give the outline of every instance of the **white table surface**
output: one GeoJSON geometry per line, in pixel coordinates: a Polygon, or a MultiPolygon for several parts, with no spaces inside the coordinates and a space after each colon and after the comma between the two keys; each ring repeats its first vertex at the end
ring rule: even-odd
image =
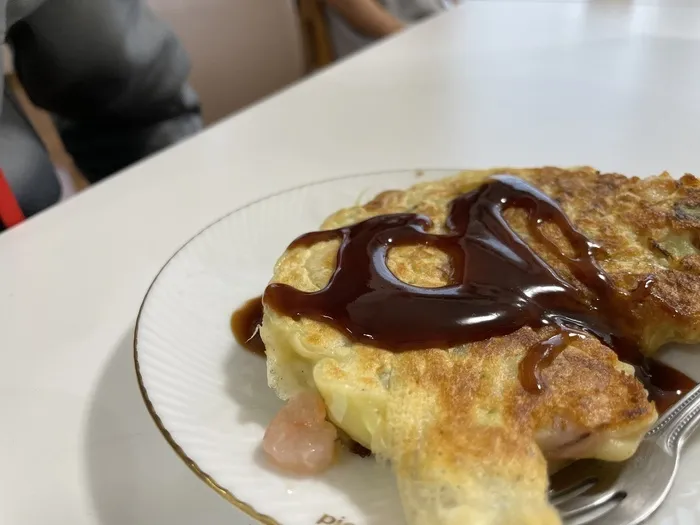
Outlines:
{"type": "Polygon", "coordinates": [[[0,236],[0,523],[16,525],[81,524],[127,525],[239,524],[249,522],[187,470],[157,431],[141,402],[133,371],[131,342],[135,316],[145,290],[162,264],[179,245],[219,215],[260,196],[306,182],[356,172],[425,167],[485,167],[494,165],[591,164],[603,169],[642,175],[667,169],[675,174],[700,170],[700,13],[692,0],[632,2],[512,1],[487,0],[468,3],[461,9],[422,25],[234,117],[183,144],[149,160],[0,236]]]}

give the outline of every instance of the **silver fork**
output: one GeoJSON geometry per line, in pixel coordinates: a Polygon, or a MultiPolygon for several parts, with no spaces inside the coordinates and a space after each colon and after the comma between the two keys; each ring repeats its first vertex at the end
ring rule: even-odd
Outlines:
{"type": "Polygon", "coordinates": [[[564,520],[578,524],[593,523],[597,525],[636,525],[643,522],[661,505],[672,485],[678,468],[680,453],[687,440],[700,424],[700,385],[698,385],[662,416],[654,427],[646,435],[634,456],[628,461],[621,463],[612,463],[595,460],[581,460],[553,475],[550,498],[564,520]]]}

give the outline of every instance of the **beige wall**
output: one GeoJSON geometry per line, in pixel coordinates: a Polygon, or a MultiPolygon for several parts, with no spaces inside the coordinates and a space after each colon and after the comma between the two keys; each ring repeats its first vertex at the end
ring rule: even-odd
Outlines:
{"type": "Polygon", "coordinates": [[[287,85],[300,77],[304,71],[303,46],[296,11],[296,0],[148,0],[155,11],[172,25],[188,50],[193,63],[192,82],[202,98],[205,121],[212,122],[287,85]]]}

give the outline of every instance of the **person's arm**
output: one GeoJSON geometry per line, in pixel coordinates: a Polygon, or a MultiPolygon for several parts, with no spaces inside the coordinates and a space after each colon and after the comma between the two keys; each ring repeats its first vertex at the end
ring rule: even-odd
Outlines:
{"type": "Polygon", "coordinates": [[[325,0],[327,4],[337,11],[345,20],[359,32],[371,38],[379,38],[387,36],[403,29],[404,25],[402,22],[390,13],[375,0],[325,0]]]}

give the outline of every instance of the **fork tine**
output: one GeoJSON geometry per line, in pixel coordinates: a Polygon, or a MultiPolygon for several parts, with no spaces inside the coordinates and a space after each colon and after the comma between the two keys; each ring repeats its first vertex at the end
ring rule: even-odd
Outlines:
{"type": "Polygon", "coordinates": [[[606,503],[614,499],[624,497],[624,495],[617,490],[610,489],[606,491],[577,497],[560,504],[556,505],[561,517],[568,518],[591,511],[600,507],[606,503]]]}
{"type": "Polygon", "coordinates": [[[585,491],[589,491],[592,486],[596,486],[598,493],[610,488],[618,477],[624,466],[623,462],[616,463],[590,459],[578,460],[550,477],[550,484],[549,497],[554,500],[573,493],[579,494],[585,491]],[[583,490],[576,490],[584,487],[586,485],[590,485],[583,490]]]}
{"type": "Polygon", "coordinates": [[[595,480],[591,479],[584,479],[581,483],[559,491],[549,493],[549,499],[552,504],[558,507],[565,502],[590,491],[596,484],[595,480]]]}
{"type": "MultiPolygon", "coordinates": [[[[590,485],[583,490],[588,491],[592,485],[601,485],[601,481],[608,481],[611,477],[615,477],[619,471],[618,466],[595,459],[582,459],[571,464],[551,476],[550,480],[549,499],[556,499],[572,494],[576,495],[582,492],[581,488],[585,485],[590,485]]],[[[602,489],[607,489],[607,486],[603,486],[602,489]]]]}
{"type": "Polygon", "coordinates": [[[550,497],[556,497],[564,493],[587,484],[594,482],[598,479],[600,468],[599,462],[595,460],[581,460],[573,463],[552,475],[550,478],[550,488],[549,493],[550,497]]]}
{"type": "Polygon", "coordinates": [[[636,525],[640,524],[648,518],[649,514],[639,514],[640,503],[633,500],[638,499],[638,495],[634,495],[628,494],[617,506],[598,518],[594,521],[595,525],[618,525],[622,523],[629,525],[636,525]]]}

